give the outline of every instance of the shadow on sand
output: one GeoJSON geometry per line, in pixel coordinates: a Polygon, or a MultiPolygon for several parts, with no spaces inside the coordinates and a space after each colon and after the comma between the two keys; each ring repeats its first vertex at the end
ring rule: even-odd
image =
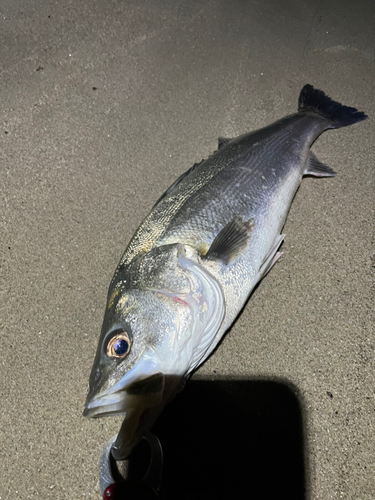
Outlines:
{"type": "Polygon", "coordinates": [[[306,480],[302,412],[300,402],[293,387],[286,383],[266,380],[210,380],[194,379],[188,382],[184,390],[164,410],[152,429],[162,443],[164,458],[161,499],[165,500],[246,498],[264,500],[282,498],[293,500],[306,500],[306,480]]]}

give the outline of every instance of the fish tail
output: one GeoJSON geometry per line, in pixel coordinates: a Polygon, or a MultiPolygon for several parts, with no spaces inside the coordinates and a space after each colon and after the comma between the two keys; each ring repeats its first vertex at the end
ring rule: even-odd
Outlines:
{"type": "Polygon", "coordinates": [[[315,112],[326,118],[330,123],[330,128],[338,128],[348,126],[366,119],[367,115],[353,107],[348,107],[336,102],[326,95],[323,91],[316,89],[311,85],[307,84],[302,89],[299,97],[298,110],[300,112],[315,112]]]}

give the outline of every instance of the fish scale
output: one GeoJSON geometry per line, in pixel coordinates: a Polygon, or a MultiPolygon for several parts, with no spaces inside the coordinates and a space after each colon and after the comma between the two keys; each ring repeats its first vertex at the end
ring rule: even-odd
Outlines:
{"type": "MultiPolygon", "coordinates": [[[[287,175],[294,167],[297,162],[300,167],[300,177],[302,178],[309,145],[290,150],[289,142],[289,136],[295,134],[294,128],[302,128],[300,122],[304,120],[308,126],[314,120],[318,124],[313,128],[320,133],[327,125],[327,120],[320,118],[294,115],[289,118],[291,124],[287,128],[274,132],[270,126],[259,132],[241,138],[242,144],[234,147],[228,143],[224,151],[218,151],[211,160],[205,162],[199,166],[200,170],[206,169],[217,170],[216,174],[211,177],[210,184],[206,183],[191,195],[191,200],[187,199],[183,205],[178,205],[178,211],[168,227],[164,229],[163,237],[158,239],[154,244],[161,245],[176,238],[176,226],[185,227],[195,219],[208,221],[207,212],[212,214],[211,220],[215,219],[215,227],[210,226],[202,226],[203,231],[202,239],[207,238],[207,229],[210,227],[210,239],[215,232],[237,213],[241,213],[245,217],[250,217],[252,210],[256,210],[256,204],[264,206],[265,201],[273,199],[274,191],[283,180],[283,175],[287,175]],[[274,134],[273,138],[268,140],[262,147],[253,147],[252,142],[259,143],[270,133],[274,134]],[[190,201],[193,208],[189,213],[184,212],[185,206],[190,201]],[[277,176],[268,175],[269,168],[277,171],[277,176]],[[230,210],[223,210],[223,204],[230,205],[230,210]],[[239,194],[238,183],[242,184],[242,193],[239,194]],[[228,164],[228,157],[236,159],[228,164]],[[200,203],[200,199],[209,200],[205,203],[200,203]],[[207,192],[201,193],[205,187],[207,192]],[[250,141],[250,148],[246,145],[250,141]]],[[[290,199],[300,183],[296,179],[296,186],[290,190],[290,199]]],[[[188,183],[190,179],[186,178],[182,182],[188,183]]],[[[169,196],[177,196],[173,191],[169,196]]],[[[194,231],[195,237],[199,239],[198,234],[194,231]]]]}

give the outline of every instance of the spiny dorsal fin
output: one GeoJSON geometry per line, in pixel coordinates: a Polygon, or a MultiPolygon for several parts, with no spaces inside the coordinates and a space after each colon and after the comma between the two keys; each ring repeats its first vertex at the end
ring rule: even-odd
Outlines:
{"type": "Polygon", "coordinates": [[[157,205],[158,205],[160,201],[164,198],[187,176],[198,166],[204,162],[205,160],[200,161],[202,162],[196,163],[185,172],[178,177],[174,182],[159,198],[154,205],[153,208],[157,205]]]}
{"type": "Polygon", "coordinates": [[[241,217],[237,215],[232,221],[225,225],[223,229],[219,233],[214,240],[205,256],[205,259],[218,259],[223,261],[226,265],[238,255],[246,246],[255,225],[254,223],[254,219],[252,218],[247,221],[243,221],[241,217]]]}
{"type": "Polygon", "coordinates": [[[337,176],[336,172],[327,165],[319,160],[315,155],[315,154],[310,151],[308,156],[307,165],[305,170],[304,175],[310,175],[318,177],[326,177],[337,176]]]}
{"type": "Polygon", "coordinates": [[[232,140],[229,138],[219,137],[218,140],[218,149],[220,149],[230,142],[232,140]]]}
{"type": "MultiPolygon", "coordinates": [[[[186,177],[187,176],[197,167],[202,164],[205,160],[204,159],[197,163],[196,163],[179,177],[177,179],[159,198],[154,205],[153,208],[164,198],[186,177]]],[[[231,140],[232,139],[228,138],[219,137],[218,140],[218,150],[225,146],[225,145],[231,141],[231,140]]]]}

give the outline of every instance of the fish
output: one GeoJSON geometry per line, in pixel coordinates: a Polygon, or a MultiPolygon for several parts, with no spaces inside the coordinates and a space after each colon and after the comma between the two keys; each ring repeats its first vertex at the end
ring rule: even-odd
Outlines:
{"type": "Polygon", "coordinates": [[[194,165],[174,182],[157,201],[132,238],[120,260],[110,284],[102,328],[89,381],[89,390],[83,415],[92,418],[123,414],[124,420],[112,449],[114,460],[124,460],[151,427],[168,402],[182,389],[190,376],[213,352],[244,306],[257,283],[270,271],[281,255],[280,246],[284,238],[282,231],[291,203],[304,176],[331,177],[336,175],[335,171],[317,158],[310,148],[322,131],[348,126],[366,119],[365,113],[334,101],[323,92],[308,84],[299,92],[298,111],[260,129],[234,138],[219,138],[217,151],[203,161],[194,165]]]}

